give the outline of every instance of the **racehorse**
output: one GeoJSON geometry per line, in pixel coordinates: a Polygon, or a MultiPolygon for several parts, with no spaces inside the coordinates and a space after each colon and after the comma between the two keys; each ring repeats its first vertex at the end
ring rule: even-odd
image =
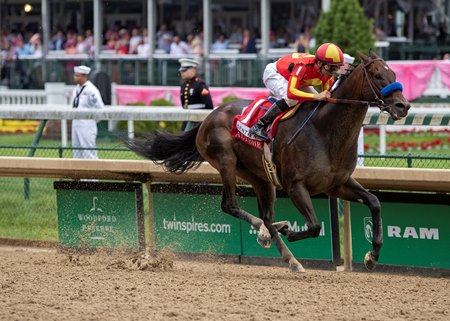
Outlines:
{"type": "Polygon", "coordinates": [[[402,87],[396,80],[395,74],[382,59],[370,50],[369,55],[359,54],[361,62],[333,92],[329,102],[324,102],[316,109],[317,102],[304,102],[294,116],[280,123],[273,142],[276,147],[273,158],[281,185],[305,220],[307,225],[307,230],[297,232],[289,230],[287,222],[274,222],[274,205],[276,194],[276,187],[269,181],[262,163],[262,151],[252,147],[232,137],[231,132],[234,117],[242,112],[248,101],[236,101],[220,106],[211,112],[200,125],[186,132],[173,134],[162,132],[152,133],[143,140],[129,140],[128,145],[130,149],[158,164],[162,164],[169,172],[182,173],[199,165],[204,159],[220,172],[223,185],[221,208],[226,213],[244,220],[253,226],[258,233],[258,242],[265,247],[269,247],[272,239],[283,259],[293,272],[304,272],[304,268],[293,255],[280,236],[278,232],[284,235],[290,242],[319,236],[321,225],[314,211],[310,195],[325,193],[329,196],[362,203],[368,206],[371,212],[373,227],[372,250],[365,255],[364,261],[367,268],[372,270],[378,261],[382,244],[382,228],[380,203],[376,196],[367,191],[351,176],[356,166],[357,156],[357,139],[369,105],[376,105],[383,111],[388,112],[395,121],[407,115],[410,105],[401,92],[402,87]],[[254,189],[258,203],[259,217],[254,216],[240,208],[235,195],[237,176],[247,181],[254,189]],[[292,135],[309,114],[311,117],[296,137],[292,135]],[[315,114],[311,116],[312,110],[316,110],[315,114]]]}

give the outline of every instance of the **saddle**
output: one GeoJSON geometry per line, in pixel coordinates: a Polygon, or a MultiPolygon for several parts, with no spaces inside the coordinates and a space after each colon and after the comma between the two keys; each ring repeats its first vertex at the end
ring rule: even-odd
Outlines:
{"type": "Polygon", "coordinates": [[[277,175],[276,167],[272,160],[273,158],[273,138],[280,122],[290,118],[295,114],[300,105],[299,104],[283,112],[275,118],[275,120],[267,127],[266,132],[271,141],[269,145],[253,136],[248,135],[250,128],[263,116],[276,100],[275,97],[258,96],[251,104],[245,108],[240,115],[235,116],[231,133],[233,138],[240,140],[253,147],[262,150],[262,162],[267,176],[270,181],[276,188],[281,189],[281,185],[277,175]]]}
{"type": "MultiPolygon", "coordinates": [[[[259,119],[263,116],[276,100],[276,98],[271,96],[258,96],[252,103],[245,108],[240,115],[235,116],[231,133],[233,138],[240,140],[253,147],[258,149],[263,150],[263,142],[255,137],[249,135],[249,131],[252,126],[257,123],[259,119]]],[[[275,136],[279,123],[292,117],[300,106],[298,103],[296,106],[292,107],[278,115],[272,123],[267,127],[266,131],[269,138],[271,139],[275,136]]]]}

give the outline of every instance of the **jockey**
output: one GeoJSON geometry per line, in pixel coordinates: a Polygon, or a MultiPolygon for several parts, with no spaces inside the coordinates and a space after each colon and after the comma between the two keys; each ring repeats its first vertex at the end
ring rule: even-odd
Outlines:
{"type": "Polygon", "coordinates": [[[320,101],[330,97],[329,89],[333,81],[333,75],[344,62],[344,58],[342,50],[334,44],[330,43],[323,43],[317,50],[315,55],[300,53],[294,53],[281,57],[278,61],[268,64],[264,70],[263,79],[266,86],[278,100],[270,108],[265,114],[250,130],[249,134],[254,135],[267,142],[268,138],[264,132],[265,128],[282,112],[295,105],[302,102],[315,100],[320,101]],[[318,93],[313,87],[321,85],[322,92],[318,93]]]}

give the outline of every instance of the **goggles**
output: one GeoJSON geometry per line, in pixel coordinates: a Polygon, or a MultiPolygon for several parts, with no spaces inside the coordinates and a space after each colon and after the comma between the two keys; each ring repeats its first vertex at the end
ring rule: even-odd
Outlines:
{"type": "Polygon", "coordinates": [[[333,73],[337,71],[340,67],[339,65],[334,65],[326,64],[322,67],[328,72],[333,73]]]}

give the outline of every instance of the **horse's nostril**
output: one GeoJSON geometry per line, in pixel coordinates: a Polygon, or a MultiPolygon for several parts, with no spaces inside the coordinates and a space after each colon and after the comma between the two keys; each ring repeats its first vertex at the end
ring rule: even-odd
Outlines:
{"type": "Polygon", "coordinates": [[[395,105],[398,109],[408,111],[410,109],[410,105],[411,104],[402,102],[398,102],[396,103],[395,104],[395,105]]]}

